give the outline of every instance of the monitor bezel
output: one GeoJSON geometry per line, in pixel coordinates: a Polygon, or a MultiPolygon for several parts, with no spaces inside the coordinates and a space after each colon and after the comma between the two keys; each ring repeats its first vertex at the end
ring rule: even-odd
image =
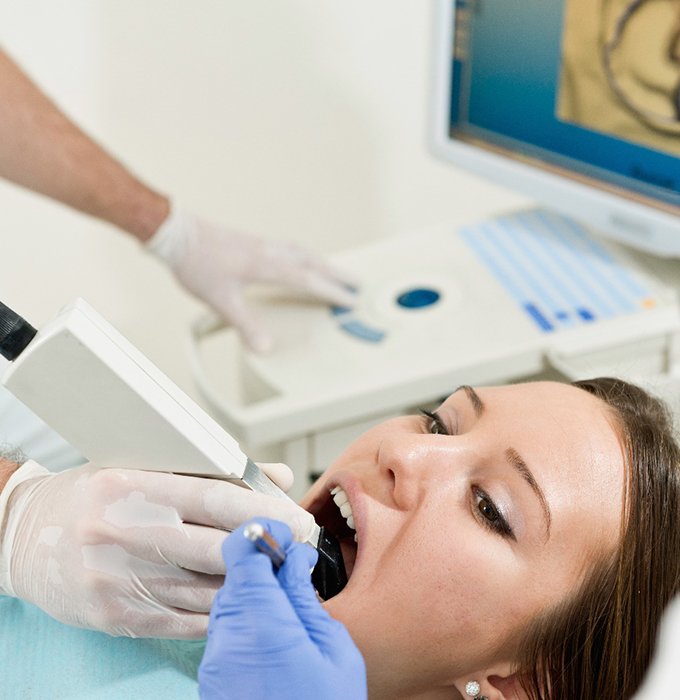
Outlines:
{"type": "Polygon", "coordinates": [[[434,25],[432,72],[432,102],[429,141],[434,155],[496,183],[510,188],[528,196],[538,204],[578,220],[603,235],[637,249],[664,257],[680,257],[680,207],[677,215],[669,212],[669,205],[665,203],[659,207],[643,202],[638,194],[622,190],[618,195],[610,185],[586,184],[582,175],[554,172],[555,168],[542,167],[450,136],[451,73],[455,31],[455,0],[432,0],[434,25]]]}

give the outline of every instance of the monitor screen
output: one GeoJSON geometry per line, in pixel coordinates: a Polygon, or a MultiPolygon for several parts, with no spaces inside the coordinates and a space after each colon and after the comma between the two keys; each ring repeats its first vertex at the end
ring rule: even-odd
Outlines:
{"type": "Polygon", "coordinates": [[[438,154],[456,159],[456,147],[467,147],[462,165],[477,152],[486,152],[473,169],[523,190],[546,204],[562,208],[628,243],[662,254],[680,255],[680,21],[680,3],[675,0],[443,0],[439,3],[438,90],[435,124],[438,154]],[[501,159],[507,164],[496,172],[501,159]],[[511,161],[519,168],[513,175],[511,161]]]}

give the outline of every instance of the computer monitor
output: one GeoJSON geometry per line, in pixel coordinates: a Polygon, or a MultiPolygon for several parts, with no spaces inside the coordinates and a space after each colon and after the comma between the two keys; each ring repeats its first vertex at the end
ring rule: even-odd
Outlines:
{"type": "Polygon", "coordinates": [[[603,234],[640,249],[664,256],[680,256],[680,11],[677,0],[434,0],[436,36],[435,79],[432,144],[436,155],[530,196],[542,205],[576,219],[603,234]]]}

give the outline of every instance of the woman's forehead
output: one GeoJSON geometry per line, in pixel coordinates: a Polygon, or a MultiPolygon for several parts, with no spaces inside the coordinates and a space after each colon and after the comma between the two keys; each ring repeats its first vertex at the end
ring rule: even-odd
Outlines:
{"type": "Polygon", "coordinates": [[[484,420],[499,440],[510,442],[507,446],[523,451],[525,458],[534,454],[542,463],[551,456],[565,465],[571,464],[574,469],[587,471],[588,467],[601,465],[603,459],[621,458],[621,442],[611,409],[600,399],[579,388],[564,383],[544,381],[496,387],[461,388],[447,399],[453,409],[469,415],[471,421],[484,420]]]}
{"type": "Polygon", "coordinates": [[[591,415],[599,414],[605,417],[607,413],[607,407],[601,400],[581,389],[565,383],[549,381],[539,381],[510,385],[483,387],[460,386],[444,402],[463,406],[467,403],[477,415],[484,413],[489,409],[494,412],[510,409],[518,415],[530,415],[535,418],[537,414],[547,416],[570,412],[576,408],[591,415]]]}

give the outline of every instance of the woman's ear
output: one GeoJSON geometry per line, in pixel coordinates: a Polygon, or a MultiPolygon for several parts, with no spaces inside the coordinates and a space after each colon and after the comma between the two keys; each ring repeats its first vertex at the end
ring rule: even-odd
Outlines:
{"type": "Polygon", "coordinates": [[[516,673],[512,673],[506,676],[501,676],[495,675],[489,676],[488,681],[491,687],[495,688],[498,693],[498,698],[505,700],[529,700],[529,696],[523,688],[520,680],[520,676],[516,673]]]}
{"type": "Polygon", "coordinates": [[[522,687],[520,675],[514,671],[511,664],[500,663],[491,668],[476,674],[472,674],[466,679],[455,682],[455,686],[465,700],[474,700],[475,696],[469,694],[476,689],[472,684],[476,682],[479,686],[477,697],[489,700],[529,700],[529,696],[522,687]]]}

